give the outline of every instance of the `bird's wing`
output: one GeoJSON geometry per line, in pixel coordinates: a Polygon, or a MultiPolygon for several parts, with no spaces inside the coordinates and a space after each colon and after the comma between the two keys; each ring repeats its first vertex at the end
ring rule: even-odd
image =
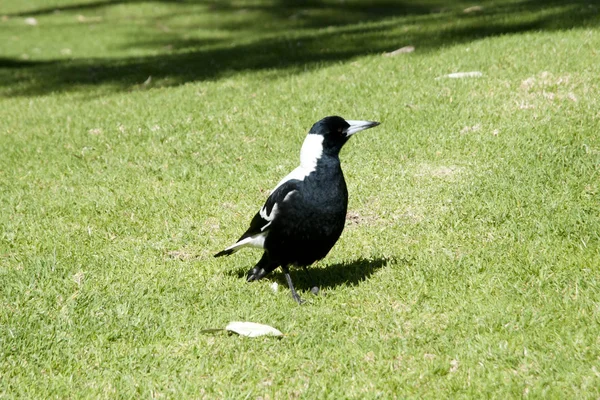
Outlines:
{"type": "Polygon", "coordinates": [[[264,248],[264,242],[269,228],[272,222],[277,216],[280,204],[287,200],[292,193],[298,190],[303,181],[296,179],[291,179],[284,182],[280,183],[270,195],[261,209],[253,218],[247,231],[239,238],[237,242],[215,255],[217,257],[231,254],[243,247],[253,247],[264,248]]]}
{"type": "Polygon", "coordinates": [[[261,209],[254,217],[251,222],[249,229],[242,236],[238,242],[243,239],[266,231],[278,213],[280,204],[288,198],[293,192],[298,190],[302,182],[296,179],[291,179],[279,185],[270,195],[261,209]]]}

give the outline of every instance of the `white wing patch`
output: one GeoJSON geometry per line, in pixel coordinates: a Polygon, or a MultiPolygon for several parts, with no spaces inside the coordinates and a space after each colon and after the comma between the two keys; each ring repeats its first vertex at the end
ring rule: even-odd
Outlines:
{"type": "Polygon", "coordinates": [[[268,223],[264,225],[261,229],[261,232],[265,231],[271,224],[275,217],[278,212],[278,205],[279,204],[275,203],[272,209],[270,214],[267,214],[267,211],[264,205],[259,212],[259,214],[264,220],[269,221],[268,223]]]}
{"type": "Polygon", "coordinates": [[[293,194],[299,191],[297,190],[293,190],[286,194],[286,195],[283,200],[283,202],[288,201],[292,194],[293,194]]]}
{"type": "Polygon", "coordinates": [[[264,243],[268,233],[264,231],[268,228],[278,212],[278,206],[276,202],[272,209],[270,214],[267,214],[266,208],[263,206],[259,212],[260,216],[269,222],[261,228],[261,232],[252,236],[243,239],[228,247],[223,251],[232,250],[236,251],[241,248],[246,247],[251,247],[264,249],[264,243]]]}
{"type": "Polygon", "coordinates": [[[272,221],[275,217],[278,212],[278,205],[279,204],[275,203],[272,209],[270,214],[267,214],[267,211],[264,205],[259,212],[259,215],[264,219],[268,221],[272,221]]]}

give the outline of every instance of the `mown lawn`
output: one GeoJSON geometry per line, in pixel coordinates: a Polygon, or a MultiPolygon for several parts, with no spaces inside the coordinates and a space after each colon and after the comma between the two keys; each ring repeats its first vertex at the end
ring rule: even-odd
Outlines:
{"type": "Polygon", "coordinates": [[[572,2],[525,0],[470,2],[358,0],[334,1],[3,0],[0,6],[0,319],[0,398],[482,398],[598,398],[600,394],[600,5],[592,0],[572,2]],[[297,165],[301,142],[312,123],[327,115],[381,121],[383,125],[355,136],[341,154],[350,194],[350,209],[345,233],[331,253],[311,270],[325,295],[314,297],[301,270],[291,273],[306,303],[300,307],[292,300],[281,273],[248,285],[243,276],[261,254],[250,249],[219,260],[211,256],[238,238],[277,181],[297,165]],[[237,320],[267,323],[286,333],[284,338],[245,338],[201,331],[237,320]],[[416,51],[389,57],[383,54],[410,44],[416,51]],[[482,76],[453,79],[446,74],[476,71],[482,76]]]}

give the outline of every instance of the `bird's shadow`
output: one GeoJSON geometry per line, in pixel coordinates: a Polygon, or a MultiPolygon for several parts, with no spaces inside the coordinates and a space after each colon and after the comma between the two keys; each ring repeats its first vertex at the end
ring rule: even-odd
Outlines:
{"type": "MultiPolygon", "coordinates": [[[[394,258],[380,257],[371,259],[367,258],[360,258],[352,261],[333,264],[320,267],[309,267],[308,272],[310,276],[300,268],[290,268],[290,274],[293,282],[296,289],[300,291],[308,291],[315,285],[322,289],[331,289],[343,285],[355,286],[366,280],[377,271],[387,265],[396,261],[394,258]]],[[[277,282],[282,285],[288,286],[283,273],[279,268],[267,276],[266,278],[277,282]]],[[[246,270],[239,269],[232,272],[232,275],[242,278],[246,278],[246,270]]]]}

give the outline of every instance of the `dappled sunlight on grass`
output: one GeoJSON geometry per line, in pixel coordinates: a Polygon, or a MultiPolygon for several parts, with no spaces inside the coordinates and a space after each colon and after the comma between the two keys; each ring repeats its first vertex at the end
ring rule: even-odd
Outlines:
{"type": "Polygon", "coordinates": [[[262,71],[294,73],[366,55],[388,52],[407,45],[415,46],[419,53],[488,37],[542,30],[553,30],[597,25],[597,7],[586,2],[564,4],[533,1],[486,2],[479,8],[469,8],[470,3],[457,1],[451,3],[434,1],[412,2],[381,1],[375,2],[347,1],[342,4],[335,1],[283,2],[265,0],[250,2],[96,1],[26,9],[6,14],[2,22],[5,47],[0,57],[0,81],[4,94],[26,95],[99,86],[109,89],[136,89],[151,76],[151,84],[141,88],[176,85],[183,83],[216,79],[248,71],[262,71]],[[23,18],[36,18],[37,26],[23,25],[23,18]],[[94,35],[93,43],[80,39],[86,35],[94,35]]]}

